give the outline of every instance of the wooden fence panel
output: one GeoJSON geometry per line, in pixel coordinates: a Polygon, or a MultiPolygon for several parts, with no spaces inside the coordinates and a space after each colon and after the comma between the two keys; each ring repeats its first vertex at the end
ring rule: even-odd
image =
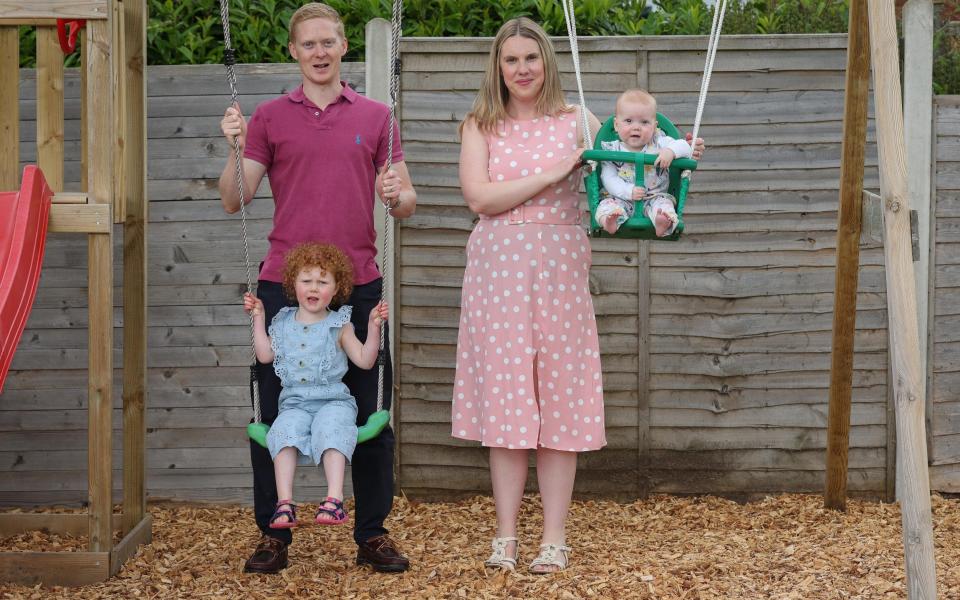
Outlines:
{"type": "Polygon", "coordinates": [[[960,492],[960,391],[960,304],[960,229],[960,96],[937,96],[935,100],[933,117],[935,130],[933,159],[936,166],[932,188],[935,198],[931,268],[930,330],[928,335],[930,390],[932,401],[932,415],[928,415],[930,440],[931,488],[952,493],[960,492]]]}

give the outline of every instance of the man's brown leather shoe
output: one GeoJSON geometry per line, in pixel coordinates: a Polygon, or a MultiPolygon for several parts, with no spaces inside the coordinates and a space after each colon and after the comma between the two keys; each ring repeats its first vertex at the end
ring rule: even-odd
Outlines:
{"type": "Polygon", "coordinates": [[[275,538],[265,535],[260,538],[260,539],[254,552],[246,562],[244,568],[244,572],[248,572],[270,574],[275,574],[286,567],[288,563],[288,555],[287,544],[275,538]]]}
{"type": "Polygon", "coordinates": [[[388,535],[384,534],[367,540],[359,545],[356,560],[357,565],[371,565],[376,572],[403,572],[409,568],[409,560],[399,552],[394,542],[388,535]]]}

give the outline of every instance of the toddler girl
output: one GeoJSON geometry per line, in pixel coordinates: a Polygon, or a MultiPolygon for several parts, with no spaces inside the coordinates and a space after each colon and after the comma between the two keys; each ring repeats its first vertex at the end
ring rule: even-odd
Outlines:
{"type": "Polygon", "coordinates": [[[270,528],[283,529],[297,527],[296,506],[293,500],[293,479],[299,456],[318,465],[322,462],[329,492],[316,513],[314,522],[325,525],[343,524],[349,518],[343,508],[343,483],[345,466],[352,456],[357,440],[357,404],[342,379],[347,370],[347,359],[367,370],[375,364],[379,348],[380,326],[388,317],[388,305],[382,301],[371,311],[366,342],[359,341],[350,322],[351,307],[347,305],[333,311],[330,304],[339,305],[351,296],[353,278],[352,267],[347,257],[334,245],[311,243],[297,246],[286,255],[283,282],[285,292],[297,301],[298,306],[281,308],[266,332],[263,303],[250,293],[244,294],[244,309],[253,315],[255,353],[261,363],[272,362],[282,385],[279,413],[267,436],[267,445],[273,459],[279,499],[270,523],[270,528]]]}

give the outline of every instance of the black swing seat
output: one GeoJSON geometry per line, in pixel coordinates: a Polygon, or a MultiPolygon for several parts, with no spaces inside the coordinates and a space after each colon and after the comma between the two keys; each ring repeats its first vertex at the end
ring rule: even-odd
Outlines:
{"type": "MultiPolygon", "coordinates": [[[[634,215],[625,222],[614,235],[608,234],[595,220],[596,209],[601,199],[602,182],[600,176],[600,164],[586,177],[586,186],[590,216],[590,232],[593,237],[609,237],[666,241],[678,240],[684,228],[683,212],[689,185],[689,178],[682,176],[682,172],[695,170],[698,162],[691,159],[680,158],[673,161],[669,169],[670,175],[669,191],[677,200],[676,210],[679,221],[676,228],[672,234],[661,238],[656,236],[653,223],[642,212],[642,202],[637,200],[634,215]]],[[[636,166],[637,180],[643,186],[643,166],[653,164],[657,158],[656,154],[611,151],[602,149],[601,142],[609,142],[619,139],[614,127],[614,117],[611,116],[603,125],[597,135],[594,148],[583,153],[584,160],[599,161],[633,162],[636,166]]],[[[657,112],[658,127],[667,135],[676,139],[680,139],[684,136],[669,119],[657,112]]]]}

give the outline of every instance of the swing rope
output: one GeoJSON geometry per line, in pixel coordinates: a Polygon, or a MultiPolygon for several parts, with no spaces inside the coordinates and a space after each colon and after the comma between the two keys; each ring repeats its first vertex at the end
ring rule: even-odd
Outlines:
{"type": "Polygon", "coordinates": [[[581,117],[582,121],[584,146],[587,149],[592,142],[592,138],[583,88],[579,57],[577,36],[573,0],[560,0],[563,7],[570,48],[581,108],[581,117]]]}
{"type": "Polygon", "coordinates": [[[698,104],[692,134],[694,140],[697,139],[703,110],[705,103],[713,68],[723,22],[727,5],[727,0],[719,0],[714,11],[711,31],[708,41],[707,53],[703,77],[701,83],[701,88],[698,100],[698,104]]]}
{"type": "MultiPolygon", "coordinates": [[[[235,172],[240,202],[241,226],[246,279],[246,288],[248,293],[253,294],[254,290],[251,274],[252,270],[249,252],[246,217],[246,203],[241,165],[242,157],[239,141],[235,137],[233,147],[236,167],[235,172]]],[[[239,96],[235,71],[235,53],[232,45],[230,29],[228,0],[220,0],[220,12],[224,35],[224,61],[227,71],[227,77],[231,90],[231,104],[236,106],[239,111],[239,96]]],[[[258,424],[262,422],[259,390],[257,385],[256,364],[256,355],[254,339],[254,318],[251,311],[249,322],[251,334],[251,378],[250,383],[254,409],[254,422],[258,424]]]]}
{"type": "MultiPolygon", "coordinates": [[[[388,144],[387,158],[383,172],[389,171],[392,165],[397,100],[399,89],[400,63],[398,56],[402,19],[402,0],[393,0],[391,30],[389,89],[390,102],[388,144]]],[[[379,434],[389,421],[389,413],[383,410],[385,367],[386,326],[381,326],[378,359],[377,411],[359,431],[358,442],[366,441],[379,434]]],[[[219,0],[221,21],[224,33],[224,62],[231,91],[231,103],[239,108],[239,96],[234,66],[236,59],[231,39],[229,12],[229,0],[219,0]]],[[[252,271],[249,253],[244,190],[241,161],[242,157],[239,141],[235,139],[233,144],[236,167],[235,173],[240,201],[241,227],[246,274],[247,292],[253,294],[252,271]]],[[[248,432],[259,444],[264,445],[261,407],[256,370],[256,356],[254,340],[254,322],[252,313],[250,319],[251,341],[251,378],[250,382],[254,411],[254,422],[251,426],[260,426],[259,432],[256,436],[248,426],[248,432]]],[[[390,263],[387,254],[391,232],[391,211],[387,209],[384,218],[384,233],[382,243],[381,274],[382,280],[381,301],[386,298],[390,263]]]]}
{"type": "MultiPolygon", "coordinates": [[[[402,19],[402,0],[394,0],[392,7],[391,30],[389,90],[389,99],[388,148],[386,161],[383,172],[389,171],[392,165],[397,99],[399,88],[399,78],[401,67],[399,59],[399,47],[402,19]]],[[[381,260],[381,275],[382,279],[381,302],[387,298],[387,284],[390,267],[387,251],[390,246],[391,230],[391,207],[384,211],[384,221],[381,260]]],[[[380,326],[380,348],[377,362],[378,366],[377,413],[383,410],[385,365],[386,329],[385,323],[380,326]]]]}

